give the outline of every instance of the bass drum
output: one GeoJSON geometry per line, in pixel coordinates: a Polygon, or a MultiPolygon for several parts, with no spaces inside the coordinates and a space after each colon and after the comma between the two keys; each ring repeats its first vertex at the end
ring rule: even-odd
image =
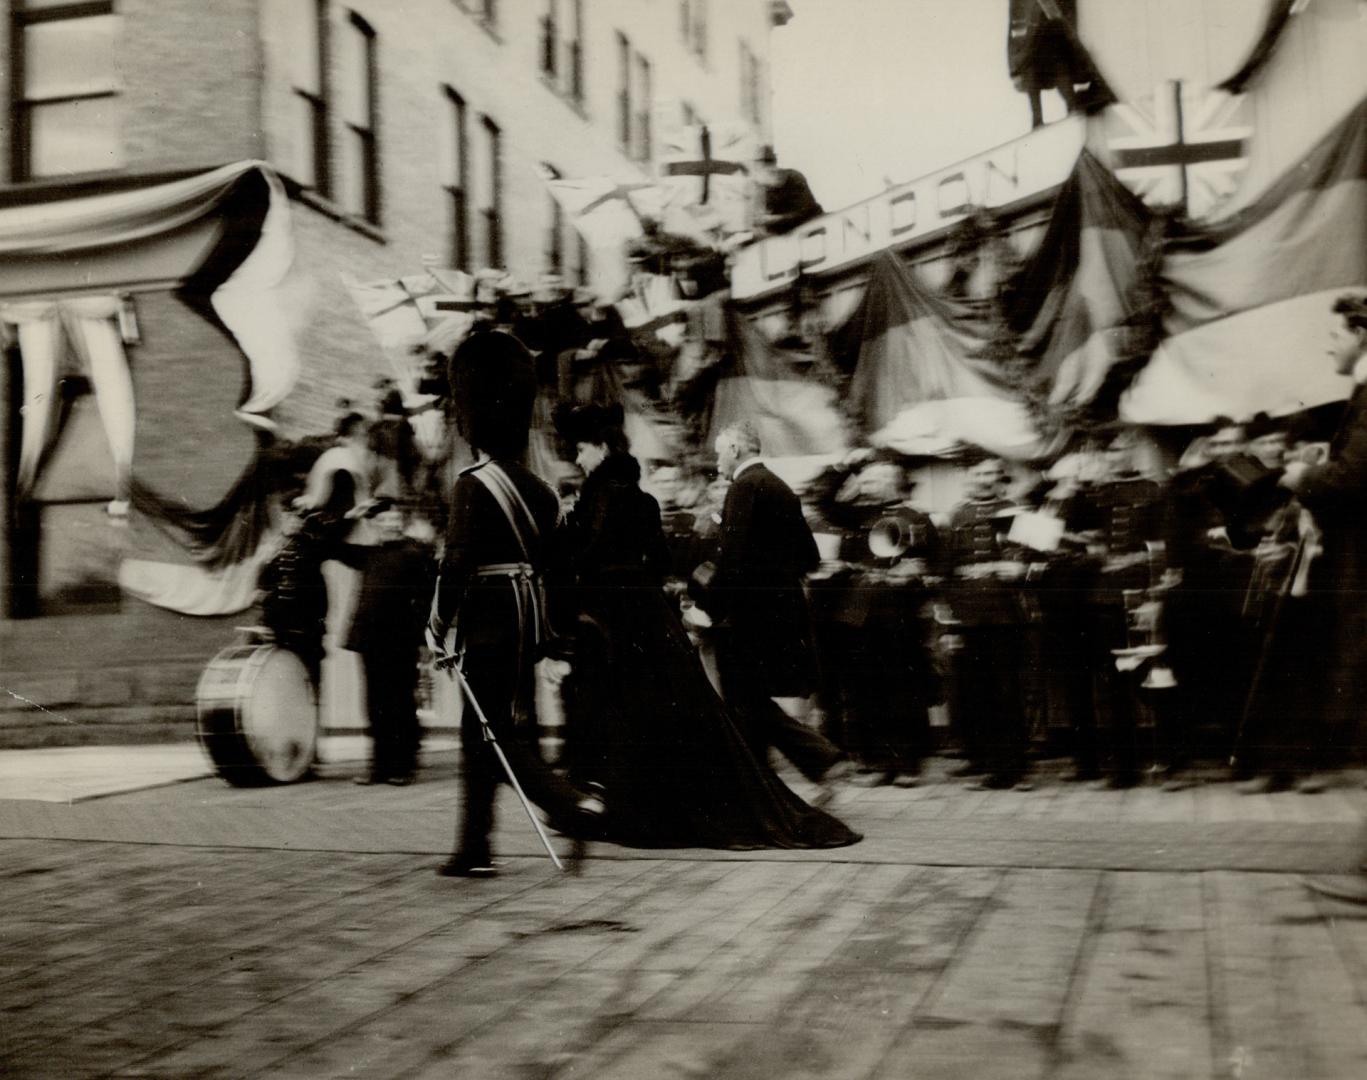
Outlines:
{"type": "Polygon", "coordinates": [[[291,651],[269,644],[229,646],[212,659],[199,680],[196,697],[199,739],[220,776],[235,786],[299,781],[314,762],[318,738],[318,713],[314,691],[305,664],[291,651]]]}

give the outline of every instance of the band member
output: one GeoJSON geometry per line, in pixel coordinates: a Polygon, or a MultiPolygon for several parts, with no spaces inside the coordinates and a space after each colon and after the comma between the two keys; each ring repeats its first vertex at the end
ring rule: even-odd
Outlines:
{"type": "Polygon", "coordinates": [[[300,657],[309,673],[315,694],[319,691],[328,608],[328,591],[322,568],[323,562],[332,556],[337,546],[334,542],[335,524],[323,515],[285,512],[283,529],[287,538],[280,550],[262,569],[259,576],[261,623],[270,631],[276,643],[300,657]]]}
{"type": "MultiPolygon", "coordinates": [[[[527,449],[536,384],[531,355],[514,337],[498,330],[473,332],[454,353],[449,369],[456,428],[477,453],[476,463],[461,472],[454,485],[444,551],[428,626],[428,641],[434,651],[445,652],[449,631],[469,686],[526,794],[557,822],[581,828],[604,811],[601,801],[574,788],[544,765],[535,748],[533,668],[544,640],[545,619],[542,580],[560,507],[556,493],[518,462],[527,449]]],[[[496,786],[503,772],[469,701],[460,719],[464,770],[461,822],[455,854],[437,872],[447,876],[493,876],[489,835],[493,829],[496,786]]]]}
{"type": "Polygon", "coordinates": [[[1184,455],[1170,485],[1170,523],[1168,563],[1178,580],[1165,599],[1168,652],[1177,682],[1170,704],[1169,768],[1177,772],[1186,764],[1193,739],[1202,726],[1211,727],[1221,749],[1234,745],[1255,652],[1243,616],[1244,599],[1253,574],[1253,560],[1240,514],[1241,489],[1249,475],[1262,470],[1246,454],[1245,425],[1220,417],[1209,435],[1196,440],[1184,455]]]}
{"type": "Polygon", "coordinates": [[[967,496],[953,512],[947,529],[944,554],[950,606],[953,618],[953,691],[950,708],[967,761],[959,773],[987,772],[983,787],[1027,789],[1027,743],[1021,681],[1025,641],[1024,616],[1019,584],[1025,569],[1018,550],[1006,540],[1012,515],[1019,509],[1006,497],[1008,477],[1002,460],[985,456],[969,468],[967,496]]]}
{"type": "MultiPolygon", "coordinates": [[[[1311,795],[1325,789],[1326,781],[1316,772],[1325,736],[1318,711],[1305,711],[1301,681],[1316,657],[1310,645],[1315,641],[1313,604],[1304,603],[1304,588],[1296,585],[1309,563],[1303,556],[1317,548],[1319,531],[1310,513],[1283,488],[1273,488],[1283,500],[1269,512],[1261,504],[1246,512],[1241,530],[1253,546],[1254,568],[1242,611],[1255,650],[1253,672],[1248,684],[1241,725],[1232,754],[1236,775],[1253,775],[1236,787],[1241,794],[1257,794],[1294,788],[1311,795]]],[[[1288,459],[1290,434],[1285,424],[1259,413],[1248,424],[1248,453],[1272,477],[1279,480],[1288,459]]],[[[1260,494],[1257,504],[1269,501],[1260,494]]]]}
{"type": "Polygon", "coordinates": [[[832,491],[820,499],[826,520],[842,532],[838,563],[830,566],[821,588],[813,590],[813,604],[821,599],[820,638],[828,644],[825,668],[831,671],[834,692],[828,691],[827,715],[843,707],[843,738],[838,741],[859,761],[860,773],[851,781],[861,786],[893,784],[906,788],[916,784],[929,743],[928,711],[934,683],[923,612],[927,598],[925,577],[938,562],[938,538],[930,517],[909,505],[906,472],[900,461],[865,451],[825,478],[832,491]]]}
{"type": "MultiPolygon", "coordinates": [[[[760,461],[761,444],[754,426],[744,422],[723,430],[715,441],[719,472],[732,480],[723,505],[716,570],[706,600],[717,631],[717,658],[723,696],[735,711],[758,755],[774,745],[812,782],[828,785],[843,771],[842,752],[820,733],[785,713],[774,698],[806,697],[813,691],[816,666],[808,607],[802,579],[819,565],[819,553],[795,493],[760,461]]],[[[827,785],[817,801],[828,802],[831,791],[827,785]]]]}
{"type": "MultiPolygon", "coordinates": [[[[1166,532],[1165,504],[1159,484],[1143,476],[1136,465],[1137,437],[1127,431],[1113,438],[1104,455],[1105,478],[1084,492],[1081,521],[1094,562],[1087,607],[1087,660],[1094,676],[1095,701],[1105,715],[1108,783],[1115,787],[1128,787],[1138,782],[1140,767],[1137,733],[1140,705],[1139,685],[1145,667],[1118,670],[1116,651],[1131,646],[1132,621],[1139,617],[1140,605],[1152,602],[1150,594],[1161,571],[1166,532]]],[[[1081,717],[1075,730],[1077,767],[1080,774],[1099,773],[1101,763],[1095,713],[1081,717]]],[[[1171,787],[1178,785],[1175,775],[1165,781],[1171,787]]]]}
{"type": "Polygon", "coordinates": [[[373,522],[376,544],[361,547],[344,545],[340,556],[362,570],[356,608],[344,647],[360,654],[365,677],[367,722],[372,742],[372,754],[369,772],[355,778],[356,783],[406,785],[416,778],[420,734],[416,708],[419,650],[432,587],[431,527],[425,521],[413,518],[389,499],[378,500],[365,511],[373,522]]]}

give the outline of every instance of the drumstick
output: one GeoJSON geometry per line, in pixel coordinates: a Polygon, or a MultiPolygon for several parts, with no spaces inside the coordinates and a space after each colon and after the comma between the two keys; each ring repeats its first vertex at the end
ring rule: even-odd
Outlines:
{"type": "Polygon", "coordinates": [[[555,867],[563,872],[565,867],[557,856],[542,826],[513,771],[497,739],[454,654],[446,654],[437,657],[435,663],[436,669],[452,671],[458,680],[466,699],[474,709],[482,728],[485,739],[492,747],[529,819],[555,867]]]}

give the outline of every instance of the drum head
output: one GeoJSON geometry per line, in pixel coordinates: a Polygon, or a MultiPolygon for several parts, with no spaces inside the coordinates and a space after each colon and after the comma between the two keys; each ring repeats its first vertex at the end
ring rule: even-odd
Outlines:
{"type": "Polygon", "coordinates": [[[284,649],[272,648],[252,683],[247,700],[242,704],[241,717],[242,732],[251,755],[267,778],[278,782],[289,782],[299,779],[313,762],[317,745],[318,717],[314,694],[305,665],[295,654],[284,649]]]}

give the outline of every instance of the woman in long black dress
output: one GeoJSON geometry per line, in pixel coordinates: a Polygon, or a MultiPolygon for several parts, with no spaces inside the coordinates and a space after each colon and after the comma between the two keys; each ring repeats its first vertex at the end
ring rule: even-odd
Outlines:
{"type": "Polygon", "coordinates": [[[609,839],[633,846],[678,846],[747,849],[766,847],[833,847],[855,843],[861,837],[833,817],[806,804],[751,752],[710,683],[662,586],[669,560],[657,502],[639,488],[640,466],[628,452],[620,408],[585,406],[560,417],[563,436],[576,447],[576,459],[587,477],[555,547],[564,561],[557,605],[563,628],[574,640],[573,674],[567,683],[572,768],[580,780],[600,783],[605,788],[609,839]]]}

